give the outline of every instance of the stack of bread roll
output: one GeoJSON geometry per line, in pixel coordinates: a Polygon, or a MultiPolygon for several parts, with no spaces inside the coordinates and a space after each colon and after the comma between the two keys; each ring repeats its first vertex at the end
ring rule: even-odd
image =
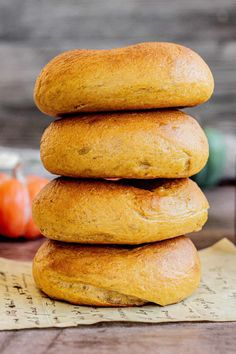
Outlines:
{"type": "Polygon", "coordinates": [[[34,220],[41,231],[48,239],[39,249],[34,259],[33,272],[36,285],[50,297],[67,301],[76,304],[106,306],[122,306],[141,305],[151,302],[161,305],[176,303],[192,294],[198,286],[200,278],[200,264],[198,254],[192,242],[184,234],[200,230],[207,219],[208,202],[200,189],[189,177],[199,172],[208,160],[208,144],[205,134],[195,119],[175,107],[195,106],[208,100],[212,94],[214,83],[210,69],[200,56],[188,48],[170,43],[143,43],[119,49],[105,50],[76,50],[63,53],[49,62],[38,77],[35,88],[35,102],[42,112],[61,119],[55,120],[44,132],[41,143],[41,158],[46,169],[54,174],[64,176],[52,180],[36,197],[33,207],[34,220]]]}

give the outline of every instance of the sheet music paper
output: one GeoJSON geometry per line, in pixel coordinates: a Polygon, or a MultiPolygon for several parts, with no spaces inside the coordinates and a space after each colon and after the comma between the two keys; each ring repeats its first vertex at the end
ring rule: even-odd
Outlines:
{"type": "Polygon", "coordinates": [[[93,324],[99,322],[122,321],[160,323],[165,322],[198,321],[236,321],[236,248],[228,239],[224,239],[211,247],[199,252],[202,265],[202,280],[199,288],[194,295],[178,304],[162,307],[151,304],[140,307],[120,308],[102,308],[96,307],[76,306],[61,302],[52,300],[42,293],[35,287],[31,271],[31,263],[16,261],[0,258],[0,330],[31,328],[58,327],[64,327],[93,324]]]}

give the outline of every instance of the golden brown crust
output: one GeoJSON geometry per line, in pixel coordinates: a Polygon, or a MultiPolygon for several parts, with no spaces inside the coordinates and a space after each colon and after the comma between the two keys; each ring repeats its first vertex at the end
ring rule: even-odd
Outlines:
{"type": "Polygon", "coordinates": [[[179,110],[164,110],[160,111],[129,112],[85,115],[80,118],[67,118],[55,121],[44,132],[41,142],[41,159],[46,169],[55,174],[74,177],[105,178],[138,178],[142,179],[159,178],[184,178],[195,174],[203,168],[208,158],[208,143],[205,134],[195,119],[179,110]]]}
{"type": "Polygon", "coordinates": [[[200,230],[206,221],[208,205],[207,200],[195,182],[188,179],[184,179],[160,181],[138,181],[139,186],[132,186],[133,181],[128,184],[122,181],[118,182],[92,180],[78,180],[59,178],[50,182],[36,197],[33,204],[33,211],[34,221],[44,235],[49,238],[67,242],[107,244],[138,244],[157,241],[178,236],[182,234],[200,230]]]}
{"type": "Polygon", "coordinates": [[[35,101],[40,111],[53,116],[59,116],[63,114],[79,112],[90,112],[120,110],[129,110],[172,107],[195,106],[208,100],[212,94],[214,86],[213,78],[209,67],[197,53],[185,47],[172,43],[165,43],[151,42],[132,45],[127,47],[108,50],[75,50],[62,53],[49,62],[42,71],[36,82],[34,94],[35,101]]]}
{"type": "Polygon", "coordinates": [[[192,294],[199,284],[200,276],[200,266],[198,254],[192,242],[185,236],[140,247],[131,248],[77,245],[73,244],[66,244],[54,241],[46,241],[38,251],[34,259],[33,270],[34,279],[38,287],[51,297],[77,304],[105,306],[118,306],[141,305],[148,302],[152,302],[162,305],[166,305],[178,302],[192,294]]]}

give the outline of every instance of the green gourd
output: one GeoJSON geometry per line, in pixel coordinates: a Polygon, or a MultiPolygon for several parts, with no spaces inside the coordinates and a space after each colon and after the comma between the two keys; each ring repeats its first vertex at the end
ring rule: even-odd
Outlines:
{"type": "Polygon", "coordinates": [[[226,160],[226,146],[225,142],[224,135],[217,130],[207,127],[209,128],[205,128],[205,132],[208,139],[209,147],[209,158],[207,163],[203,170],[192,178],[202,187],[211,187],[217,184],[221,178],[223,174],[226,160]]]}

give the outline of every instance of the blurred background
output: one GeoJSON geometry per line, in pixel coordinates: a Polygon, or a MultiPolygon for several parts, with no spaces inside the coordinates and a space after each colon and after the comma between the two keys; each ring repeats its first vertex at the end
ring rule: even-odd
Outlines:
{"type": "Polygon", "coordinates": [[[44,129],[52,119],[39,112],[34,104],[32,95],[35,79],[44,65],[53,57],[63,51],[76,48],[113,48],[146,41],[164,41],[175,42],[190,47],[201,55],[209,65],[215,78],[215,92],[209,103],[190,109],[191,115],[195,116],[206,130],[212,150],[207,172],[197,178],[199,184],[212,186],[221,181],[221,189],[210,190],[207,194],[212,206],[211,217],[205,232],[210,231],[215,240],[223,236],[231,238],[235,235],[234,220],[234,186],[235,182],[236,130],[235,114],[236,110],[236,0],[96,0],[0,0],[0,65],[1,69],[0,92],[0,151],[15,151],[28,161],[28,168],[37,173],[42,173],[38,152],[30,149],[39,149],[40,138],[44,129]]]}
{"type": "Polygon", "coordinates": [[[0,145],[20,147],[31,147],[38,148],[41,134],[51,119],[44,116],[36,109],[32,97],[34,82],[42,67],[53,57],[63,51],[75,48],[112,48],[145,41],[168,41],[180,43],[197,51],[207,62],[212,69],[215,80],[215,92],[210,102],[190,110],[204,125],[209,125],[227,131],[235,129],[236,94],[236,0],[111,0],[0,0],[0,65],[1,69],[0,92],[0,145]]]}

